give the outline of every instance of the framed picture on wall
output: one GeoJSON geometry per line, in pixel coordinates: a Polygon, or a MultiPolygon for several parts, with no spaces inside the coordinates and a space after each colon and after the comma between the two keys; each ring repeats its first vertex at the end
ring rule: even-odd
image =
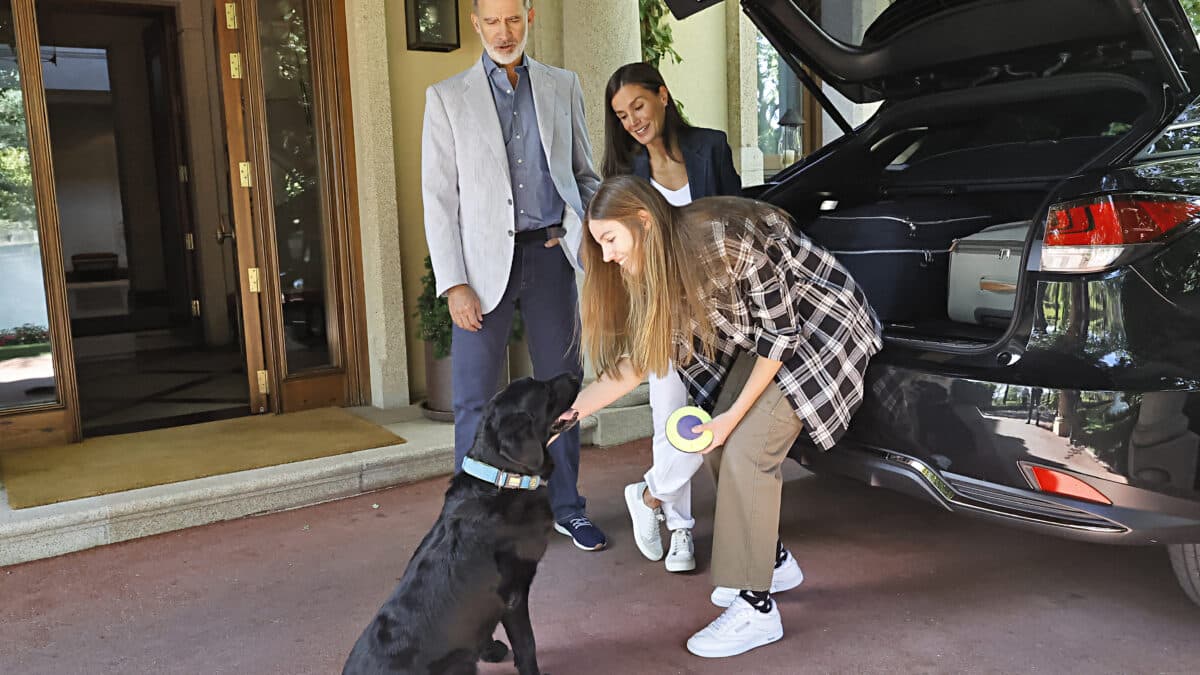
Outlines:
{"type": "Polygon", "coordinates": [[[405,0],[406,6],[407,40],[409,50],[448,52],[458,49],[460,45],[458,0],[405,0]]]}

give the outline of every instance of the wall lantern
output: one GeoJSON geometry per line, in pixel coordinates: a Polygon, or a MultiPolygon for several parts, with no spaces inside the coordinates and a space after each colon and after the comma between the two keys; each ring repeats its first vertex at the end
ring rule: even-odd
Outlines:
{"type": "Polygon", "coordinates": [[[407,41],[409,50],[448,52],[460,48],[458,0],[405,0],[406,6],[407,41]]]}

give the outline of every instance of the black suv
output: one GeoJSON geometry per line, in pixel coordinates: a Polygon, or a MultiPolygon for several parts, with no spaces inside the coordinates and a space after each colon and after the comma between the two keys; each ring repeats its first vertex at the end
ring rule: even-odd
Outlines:
{"type": "MultiPolygon", "coordinates": [[[[826,454],[798,442],[791,455],[816,471],[831,470],[932,501],[952,511],[1091,542],[1167,546],[1177,577],[1190,598],[1200,604],[1200,100],[1200,49],[1177,0],[895,0],[855,36],[825,26],[810,0],[742,0],[744,11],[845,134],[782,172],[752,194],[786,209],[811,238],[834,252],[860,281],[884,323],[885,347],[870,369],[866,401],[841,445],[826,454]],[[854,129],[829,100],[828,87],[855,103],[883,102],[866,122],[854,129]]],[[[679,19],[722,0],[667,0],[679,19]]]]}

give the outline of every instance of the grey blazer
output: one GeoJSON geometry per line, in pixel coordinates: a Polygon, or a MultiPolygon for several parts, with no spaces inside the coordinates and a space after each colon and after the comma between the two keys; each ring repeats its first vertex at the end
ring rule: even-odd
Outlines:
{"type": "MultiPolygon", "coordinates": [[[[512,187],[497,112],[481,59],[469,69],[427,88],[422,140],[422,188],[425,228],[439,295],[452,287],[466,282],[479,296],[484,314],[496,308],[505,290],[513,258],[515,217],[512,204],[512,187]]],[[[573,267],[581,270],[579,258],[584,210],[601,182],[595,172],[584,118],[582,90],[575,73],[527,59],[538,126],[553,182],[565,204],[563,220],[567,233],[560,247],[573,267]]]]}

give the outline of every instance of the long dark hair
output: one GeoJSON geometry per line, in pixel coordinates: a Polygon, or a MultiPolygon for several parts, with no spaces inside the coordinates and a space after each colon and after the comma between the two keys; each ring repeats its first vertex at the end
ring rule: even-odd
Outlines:
{"type": "MultiPolygon", "coordinates": [[[[611,107],[612,99],[623,86],[634,85],[641,87],[656,95],[666,83],[659,71],[649,63],[637,62],[624,65],[615,71],[607,83],[605,98],[605,146],[602,165],[602,175],[606,177],[632,173],[632,157],[643,146],[627,132],[611,107]]],[[[665,120],[661,133],[668,155],[679,161],[683,160],[674,155],[676,143],[682,129],[691,127],[683,118],[668,88],[668,98],[665,111],[665,120]]]]}

